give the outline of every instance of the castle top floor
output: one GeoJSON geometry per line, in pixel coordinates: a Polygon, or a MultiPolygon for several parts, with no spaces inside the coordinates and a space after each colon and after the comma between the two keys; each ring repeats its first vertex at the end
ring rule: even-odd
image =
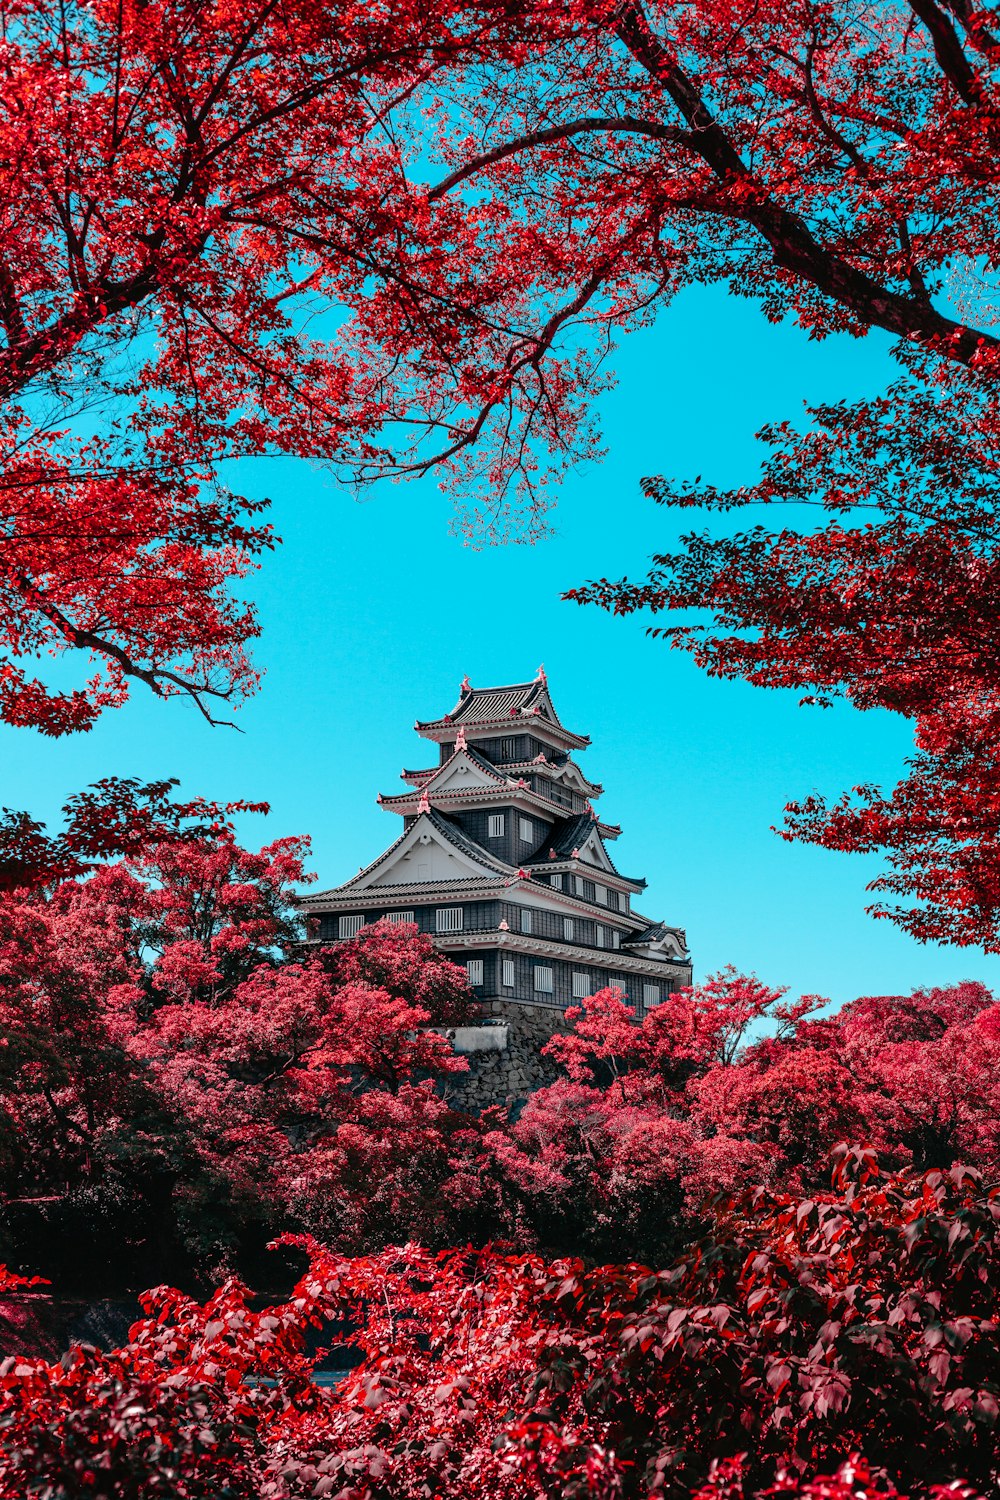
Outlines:
{"type": "Polygon", "coordinates": [[[559,752],[585,749],[590,743],[590,737],[572,732],[561,723],[552,704],[544,668],[540,668],[534,681],[495,688],[473,689],[467,677],[463,680],[458,701],[450,712],[437,720],[417,721],[414,727],[421,737],[441,744],[443,761],[447,757],[448,749],[461,735],[466,743],[478,744],[484,741],[503,739],[533,738],[559,752]]]}

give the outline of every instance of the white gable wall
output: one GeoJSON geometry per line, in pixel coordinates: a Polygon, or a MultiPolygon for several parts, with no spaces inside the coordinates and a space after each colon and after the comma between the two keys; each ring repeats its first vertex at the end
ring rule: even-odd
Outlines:
{"type": "Polygon", "coordinates": [[[429,791],[439,793],[445,790],[460,791],[481,788],[490,791],[496,791],[506,779],[498,775],[490,776],[464,752],[456,752],[426,785],[429,791]]]}
{"type": "Polygon", "coordinates": [[[374,888],[418,882],[433,882],[487,877],[495,880],[497,872],[493,866],[485,862],[480,863],[456,848],[438,832],[427,817],[419,817],[395,850],[382,861],[344,889],[352,892],[374,888]]]}

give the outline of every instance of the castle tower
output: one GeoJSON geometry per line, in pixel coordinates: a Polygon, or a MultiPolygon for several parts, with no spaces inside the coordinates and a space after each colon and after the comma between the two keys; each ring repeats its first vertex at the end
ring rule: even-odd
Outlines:
{"type": "Polygon", "coordinates": [[[640,1015],[692,980],[683,930],[643,916],[632,906],[647,882],[620,873],[606,847],[621,833],[593,810],[603,788],[587,778],[573,757],[591,742],[563,726],[554,709],[543,668],[532,682],[476,690],[464,679],[456,706],[444,717],[415,724],[417,734],[438,747],[438,765],[402,772],[404,792],[379,798],[380,806],[402,819],[402,833],[379,858],[343,885],[301,899],[319,941],[327,944],[352,937],[364,925],[381,919],[418,925],[445,955],[466,966],[473,989],[489,1013],[502,1016],[550,1013],[539,1034],[556,1029],[562,1011],[606,986],[618,987],[640,1015]]]}

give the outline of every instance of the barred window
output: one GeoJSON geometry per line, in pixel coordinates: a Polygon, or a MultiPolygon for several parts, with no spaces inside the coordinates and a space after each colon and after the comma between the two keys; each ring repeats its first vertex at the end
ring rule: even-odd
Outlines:
{"type": "Polygon", "coordinates": [[[502,961],[502,983],[505,988],[513,988],[515,984],[515,967],[513,959],[505,957],[502,961]]]}
{"type": "Polygon", "coordinates": [[[408,911],[402,911],[386,913],[385,920],[389,923],[395,925],[409,924],[414,922],[414,912],[410,910],[408,911]]]}
{"type": "Polygon", "coordinates": [[[338,936],[342,939],[353,938],[364,924],[364,915],[348,915],[339,917],[338,936]]]}
{"type": "Polygon", "coordinates": [[[659,1004],[661,996],[660,987],[657,985],[648,983],[643,985],[643,1002],[645,1006],[654,1006],[659,1004]]]}
{"type": "Polygon", "coordinates": [[[488,830],[488,837],[500,837],[504,835],[505,829],[505,816],[502,814],[489,815],[488,830]]]}
{"type": "Polygon", "coordinates": [[[563,936],[565,941],[570,942],[574,941],[574,921],[570,918],[563,918],[563,936]]]}
{"type": "Polygon", "coordinates": [[[484,981],[484,961],[481,959],[470,959],[467,964],[467,972],[470,985],[477,987],[482,986],[484,981]]]}
{"type": "Polygon", "coordinates": [[[576,999],[585,999],[591,995],[592,989],[589,975],[585,972],[572,972],[572,996],[576,999]]]}
{"type": "Polygon", "coordinates": [[[463,927],[463,908],[441,908],[436,910],[436,932],[441,933],[460,931],[463,927]]]}
{"type": "Polygon", "coordinates": [[[521,933],[528,934],[532,933],[532,913],[530,909],[523,908],[520,913],[520,929],[521,933]]]}
{"type": "Polygon", "coordinates": [[[539,992],[548,993],[553,993],[553,969],[548,966],[534,966],[534,989],[539,992]]]}
{"type": "Polygon", "coordinates": [[[551,884],[554,889],[559,890],[563,890],[563,875],[560,873],[554,873],[551,877],[551,884]]]}
{"type": "Polygon", "coordinates": [[[519,833],[522,841],[528,843],[533,843],[535,838],[534,827],[533,823],[527,818],[521,817],[519,820],[519,833]]]}
{"type": "Polygon", "coordinates": [[[518,743],[516,739],[510,738],[503,738],[500,743],[500,758],[501,762],[513,762],[517,757],[518,750],[517,749],[518,743]]]}

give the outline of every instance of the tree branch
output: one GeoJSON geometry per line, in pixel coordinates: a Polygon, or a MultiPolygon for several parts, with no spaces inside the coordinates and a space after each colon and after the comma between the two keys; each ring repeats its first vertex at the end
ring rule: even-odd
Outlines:
{"type": "Polygon", "coordinates": [[[101,654],[116,662],[125,674],[142,681],[159,697],[168,696],[164,684],[172,686],[189,696],[212,727],[230,727],[238,730],[239,726],[229,721],[214,719],[202,699],[204,694],[227,702],[231,696],[231,689],[214,688],[208,683],[198,683],[171,669],[162,667],[142,667],[117,643],[77,626],[26,577],[22,577],[17,584],[42,615],[62,633],[74,646],[101,654]]]}
{"type": "Polygon", "coordinates": [[[955,28],[947,15],[931,0],[909,0],[910,8],[923,24],[930,35],[938,63],[945,76],[966,104],[978,103],[981,98],[981,88],[977,77],[967,58],[955,28]]]}
{"type": "Polygon", "coordinates": [[[624,45],[673,101],[689,125],[691,146],[731,193],[734,206],[728,211],[756,227],[771,248],[776,264],[813,285],[866,322],[900,336],[938,345],[942,354],[968,366],[981,348],[1000,349],[1000,338],[945,317],[919,299],[890,290],[817,241],[802,216],[776,202],[753,175],[685,72],[653,33],[639,3],[630,0],[620,14],[616,32],[624,45]]]}
{"type": "Polygon", "coordinates": [[[586,117],[561,125],[538,129],[513,139],[479,156],[451,174],[428,192],[428,201],[434,201],[451,191],[455,186],[489,166],[523,150],[586,133],[625,133],[638,134],[666,141],[676,145],[691,145],[691,139],[687,131],[658,122],[629,116],[586,117]]]}

